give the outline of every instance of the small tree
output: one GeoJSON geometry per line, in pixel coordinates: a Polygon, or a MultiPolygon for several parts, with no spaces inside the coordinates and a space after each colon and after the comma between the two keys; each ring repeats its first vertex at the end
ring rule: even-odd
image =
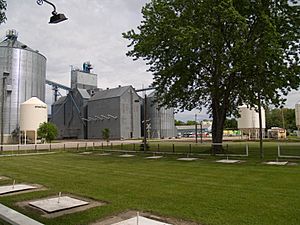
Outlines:
{"type": "Polygon", "coordinates": [[[50,142],[56,138],[58,134],[58,130],[56,126],[53,123],[45,122],[41,124],[40,125],[38,129],[37,133],[40,138],[43,138],[47,141],[45,142],[50,142]]]}
{"type": "Polygon", "coordinates": [[[110,132],[109,128],[104,128],[102,131],[102,138],[107,141],[108,144],[110,137],[110,132]]]}

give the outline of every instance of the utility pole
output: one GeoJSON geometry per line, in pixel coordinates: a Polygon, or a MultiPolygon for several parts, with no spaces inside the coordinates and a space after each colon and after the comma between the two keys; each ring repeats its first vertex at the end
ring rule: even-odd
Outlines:
{"type": "Polygon", "coordinates": [[[200,125],[201,139],[201,145],[203,142],[203,136],[202,138],[203,134],[202,132],[203,128],[202,125],[202,121],[200,121],[200,125]]]}
{"type": "Polygon", "coordinates": [[[197,125],[197,114],[195,114],[195,140],[197,144],[198,142],[198,135],[197,132],[198,134],[197,125]]]}
{"type": "Polygon", "coordinates": [[[146,151],[147,149],[147,96],[145,93],[144,100],[144,124],[143,128],[144,132],[143,143],[143,150],[146,151]]]}
{"type": "Polygon", "coordinates": [[[5,82],[6,78],[9,76],[9,72],[3,72],[2,83],[2,91],[1,108],[1,154],[3,151],[4,135],[4,112],[5,96],[6,89],[5,82]]]}

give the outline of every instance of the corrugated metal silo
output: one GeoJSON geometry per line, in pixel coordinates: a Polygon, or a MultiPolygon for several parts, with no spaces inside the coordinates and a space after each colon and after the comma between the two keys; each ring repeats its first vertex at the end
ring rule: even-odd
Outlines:
{"type": "MultiPolygon", "coordinates": [[[[3,115],[4,119],[4,134],[5,138],[4,143],[10,135],[18,129],[19,125],[20,104],[33,97],[37,97],[43,101],[45,101],[45,90],[46,68],[46,57],[40,54],[39,52],[32,49],[17,40],[18,36],[16,30],[9,30],[6,35],[6,39],[0,43],[0,80],[1,78],[0,92],[1,100],[4,93],[4,111],[3,115]],[[4,83],[3,74],[6,70],[9,74],[4,83]]],[[[0,109],[2,108],[2,102],[0,105],[0,109]]],[[[2,110],[0,110],[0,117],[2,116],[1,114],[2,110]]]]}
{"type": "Polygon", "coordinates": [[[172,137],[176,136],[176,131],[174,115],[174,108],[165,108],[163,107],[159,108],[157,103],[153,103],[155,98],[154,96],[155,92],[152,92],[148,97],[147,111],[148,117],[150,120],[150,137],[153,138],[161,138],[172,137]]]}
{"type": "Polygon", "coordinates": [[[296,104],[295,107],[295,111],[296,125],[299,131],[300,127],[300,102],[296,104]]]}

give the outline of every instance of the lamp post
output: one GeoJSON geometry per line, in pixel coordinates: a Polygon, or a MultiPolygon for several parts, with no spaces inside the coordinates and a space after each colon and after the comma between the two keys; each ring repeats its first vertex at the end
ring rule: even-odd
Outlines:
{"type": "Polygon", "coordinates": [[[6,78],[9,76],[9,72],[3,72],[2,83],[2,91],[1,108],[1,141],[0,139],[1,143],[1,154],[3,150],[4,131],[4,109],[5,97],[5,93],[6,89],[5,82],[6,78]]]}
{"type": "Polygon", "coordinates": [[[203,131],[202,122],[204,121],[200,121],[200,129],[201,137],[200,135],[201,139],[201,145],[203,142],[203,134],[202,129],[203,131]]]}
{"type": "Polygon", "coordinates": [[[55,5],[47,0],[37,0],[37,4],[40,5],[41,5],[45,2],[52,6],[55,9],[52,12],[52,17],[51,15],[49,23],[54,24],[54,23],[58,23],[64,21],[68,19],[64,14],[58,13],[57,13],[55,5]]]}
{"type": "Polygon", "coordinates": [[[195,114],[195,140],[197,144],[198,142],[198,135],[197,132],[198,134],[197,125],[197,114],[195,114]]]}

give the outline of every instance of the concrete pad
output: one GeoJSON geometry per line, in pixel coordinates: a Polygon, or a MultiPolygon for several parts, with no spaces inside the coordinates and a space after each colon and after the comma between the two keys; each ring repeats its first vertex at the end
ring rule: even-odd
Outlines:
{"type": "Polygon", "coordinates": [[[240,160],[236,160],[222,159],[223,160],[218,160],[215,162],[221,163],[225,163],[232,164],[242,162],[240,160]]]}
{"type": "Polygon", "coordinates": [[[179,158],[176,160],[183,161],[194,161],[198,159],[199,158],[195,158],[190,157],[186,158],[179,158]]]}
{"type": "Polygon", "coordinates": [[[119,157],[122,157],[126,158],[130,157],[134,157],[136,155],[124,154],[123,155],[119,155],[119,157]]]}
{"type": "Polygon", "coordinates": [[[23,191],[27,190],[36,189],[37,187],[29,185],[21,184],[18,184],[14,185],[10,185],[0,186],[0,195],[7,194],[15,192],[23,191]]]}
{"type": "Polygon", "coordinates": [[[138,225],[136,224],[143,225],[172,225],[170,224],[158,221],[141,216],[138,217],[134,217],[130,219],[126,220],[116,223],[112,224],[113,225],[138,225]]]}
{"type": "Polygon", "coordinates": [[[159,159],[164,157],[162,156],[149,156],[151,157],[146,157],[146,159],[159,159]]]}
{"type": "Polygon", "coordinates": [[[2,180],[6,180],[11,179],[5,176],[0,176],[0,182],[2,180]]]}
{"type": "Polygon", "coordinates": [[[110,153],[100,153],[95,155],[102,156],[108,156],[112,154],[110,153]]]}
{"type": "Polygon", "coordinates": [[[43,225],[43,224],[38,222],[16,211],[1,204],[0,205],[0,218],[9,223],[9,224],[18,225],[43,225]]]}
{"type": "Polygon", "coordinates": [[[47,199],[37,200],[38,201],[29,202],[29,205],[36,207],[48,213],[51,213],[63,210],[70,209],[76,207],[83,206],[89,204],[89,202],[84,201],[73,198],[67,196],[63,196],[61,197],[56,197],[47,199]]]}
{"type": "Polygon", "coordinates": [[[83,153],[78,153],[82,155],[88,155],[93,153],[91,152],[81,152],[83,153]]]}
{"type": "Polygon", "coordinates": [[[278,162],[280,161],[272,161],[265,163],[268,165],[282,165],[280,166],[284,165],[287,165],[288,163],[288,161],[278,162]]]}

